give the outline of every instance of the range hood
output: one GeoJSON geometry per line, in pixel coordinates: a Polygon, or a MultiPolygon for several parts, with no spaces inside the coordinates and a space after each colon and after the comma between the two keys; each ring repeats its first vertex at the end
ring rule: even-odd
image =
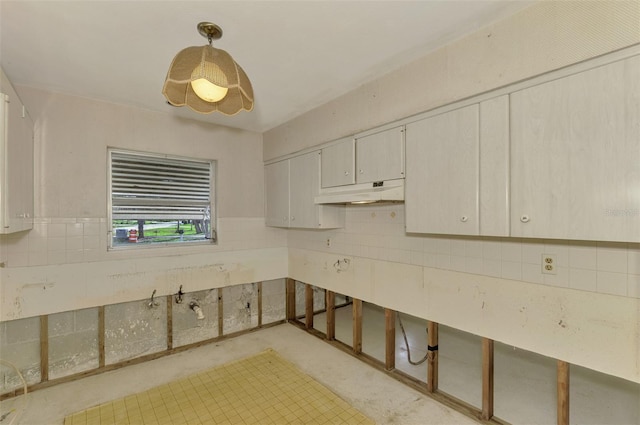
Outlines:
{"type": "Polygon", "coordinates": [[[393,180],[374,182],[320,189],[319,195],[314,198],[314,204],[365,204],[379,202],[400,202],[404,201],[404,179],[393,180]]]}

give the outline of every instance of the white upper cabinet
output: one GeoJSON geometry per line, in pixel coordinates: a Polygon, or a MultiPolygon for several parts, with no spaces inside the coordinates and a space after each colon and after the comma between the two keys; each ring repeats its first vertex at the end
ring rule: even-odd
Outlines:
{"type": "Polygon", "coordinates": [[[407,125],[406,136],[406,158],[407,174],[405,192],[407,232],[467,235],[483,235],[504,236],[508,234],[507,218],[508,126],[508,95],[441,113],[407,125]]]}
{"type": "Polygon", "coordinates": [[[522,237],[640,242],[640,55],[629,58],[515,92],[511,94],[511,139],[512,151],[511,174],[511,235],[522,237]]]}
{"type": "Polygon", "coordinates": [[[356,183],[368,183],[372,182],[404,178],[404,127],[400,126],[356,139],[356,183]]]}
{"type": "Polygon", "coordinates": [[[31,229],[33,225],[34,199],[34,179],[33,175],[34,167],[33,149],[34,143],[34,126],[31,118],[4,73],[0,71],[0,200],[0,233],[12,233],[31,229]]]}
{"type": "Polygon", "coordinates": [[[320,187],[320,151],[312,152],[274,163],[265,166],[266,205],[265,210],[266,224],[270,226],[300,228],[336,228],[344,226],[345,208],[341,205],[316,205],[313,198],[318,195],[320,187]]]}
{"type": "Polygon", "coordinates": [[[406,217],[407,232],[458,234],[479,235],[478,199],[479,106],[476,104],[459,109],[447,112],[407,125],[407,177],[405,189],[406,217]]]}
{"type": "Polygon", "coordinates": [[[265,221],[267,226],[284,227],[289,227],[289,161],[286,160],[266,165],[265,166],[265,221]]]}
{"type": "Polygon", "coordinates": [[[322,159],[321,174],[322,188],[334,187],[404,178],[404,127],[400,126],[361,137],[355,138],[347,138],[322,149],[322,159]]]}
{"type": "Polygon", "coordinates": [[[503,95],[480,103],[480,162],[479,202],[480,224],[480,235],[489,236],[506,236],[510,235],[509,218],[510,151],[509,142],[509,95],[503,95]]]}
{"type": "Polygon", "coordinates": [[[351,138],[347,138],[335,144],[326,147],[321,150],[321,174],[322,188],[334,187],[355,184],[355,139],[351,138]]]}

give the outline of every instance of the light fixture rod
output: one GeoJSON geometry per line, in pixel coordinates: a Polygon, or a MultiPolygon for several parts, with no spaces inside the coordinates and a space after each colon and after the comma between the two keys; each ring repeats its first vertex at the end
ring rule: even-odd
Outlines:
{"type": "Polygon", "coordinates": [[[212,40],[216,40],[221,38],[223,33],[222,29],[218,26],[210,22],[200,22],[197,26],[198,31],[203,37],[207,38],[210,45],[212,44],[212,40]]]}

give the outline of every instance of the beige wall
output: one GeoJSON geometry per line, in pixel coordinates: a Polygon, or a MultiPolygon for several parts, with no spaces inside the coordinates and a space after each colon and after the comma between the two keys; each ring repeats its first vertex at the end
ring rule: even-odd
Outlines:
{"type": "Polygon", "coordinates": [[[640,42],[640,1],[543,1],[509,18],[485,28],[433,52],[425,57],[269,131],[264,134],[264,159],[268,160],[362,131],[543,73],[640,42]]]}
{"type": "Polygon", "coordinates": [[[264,190],[262,160],[262,138],[260,134],[177,118],[161,113],[24,87],[16,87],[35,122],[35,208],[34,227],[31,231],[0,236],[0,321],[148,298],[155,288],[158,296],[176,292],[181,283],[187,292],[229,285],[254,282],[286,276],[286,233],[278,229],[265,228],[263,216],[264,190]],[[112,147],[217,160],[216,190],[218,245],[107,251],[107,147],[112,147]]]}
{"type": "Polygon", "coordinates": [[[19,86],[17,90],[35,122],[36,132],[35,154],[36,158],[36,217],[105,217],[107,201],[107,146],[151,152],[217,160],[217,184],[218,216],[223,217],[263,217],[262,135],[256,133],[203,123],[136,108],[38,90],[19,86]]]}

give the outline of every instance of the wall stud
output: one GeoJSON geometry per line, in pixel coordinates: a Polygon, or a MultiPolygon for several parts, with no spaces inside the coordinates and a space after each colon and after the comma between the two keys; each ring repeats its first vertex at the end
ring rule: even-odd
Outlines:
{"type": "Polygon", "coordinates": [[[395,343],[396,339],[395,335],[396,323],[396,312],[391,309],[385,308],[384,313],[385,311],[385,370],[391,370],[395,368],[395,343]]]}
{"type": "Polygon", "coordinates": [[[362,300],[354,298],[352,307],[353,311],[353,350],[355,354],[362,354],[362,308],[363,304],[362,300]]]}
{"type": "Polygon", "coordinates": [[[494,341],[484,337],[482,340],[482,412],[481,419],[488,420],[493,417],[494,405],[494,341]]]}
{"type": "Polygon", "coordinates": [[[427,390],[431,393],[435,392],[438,388],[438,323],[430,321],[428,323],[428,353],[427,384],[427,390]]]}
{"type": "Polygon", "coordinates": [[[326,318],[327,322],[326,327],[326,339],[330,341],[335,340],[335,292],[327,290],[325,295],[326,299],[326,318]]]}

